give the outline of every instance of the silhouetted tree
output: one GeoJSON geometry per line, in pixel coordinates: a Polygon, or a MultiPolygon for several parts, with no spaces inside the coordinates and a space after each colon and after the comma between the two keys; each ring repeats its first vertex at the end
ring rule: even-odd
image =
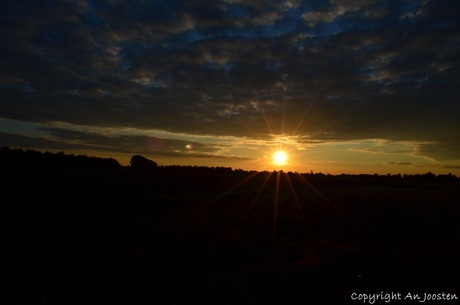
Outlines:
{"type": "Polygon", "coordinates": [[[130,162],[131,168],[134,170],[153,170],[157,168],[157,163],[140,155],[135,155],[131,158],[130,162]]]}

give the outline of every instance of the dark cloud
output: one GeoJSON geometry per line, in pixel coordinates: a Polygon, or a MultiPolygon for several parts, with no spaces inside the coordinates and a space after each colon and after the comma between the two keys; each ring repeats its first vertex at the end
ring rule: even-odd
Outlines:
{"type": "Polygon", "coordinates": [[[247,158],[228,156],[224,154],[216,154],[224,146],[218,145],[206,144],[194,141],[185,141],[174,139],[135,135],[120,135],[108,136],[95,133],[76,131],[58,128],[46,128],[42,130],[47,133],[39,138],[27,136],[0,132],[0,143],[7,143],[12,147],[20,147],[42,149],[75,150],[87,150],[126,153],[132,154],[145,153],[152,155],[167,157],[208,158],[231,158],[235,159],[246,160],[247,158]]]}
{"type": "Polygon", "coordinates": [[[460,165],[448,164],[449,165],[444,165],[443,168],[448,169],[460,169],[460,165]]]}
{"type": "Polygon", "coordinates": [[[219,146],[215,145],[201,143],[194,141],[186,141],[175,139],[171,139],[156,137],[137,135],[119,135],[109,136],[96,133],[71,130],[60,128],[45,128],[44,130],[52,141],[72,143],[81,147],[91,148],[100,150],[126,152],[127,153],[137,153],[148,152],[152,154],[157,154],[167,156],[191,156],[196,157],[202,155],[209,156],[219,151],[219,146]]]}
{"type": "MultiPolygon", "coordinates": [[[[209,1],[196,0],[180,1],[50,1],[3,1],[0,5],[0,94],[0,117],[39,122],[60,121],[86,125],[159,129],[173,132],[265,138],[271,133],[293,133],[306,136],[307,141],[337,141],[375,138],[435,143],[421,147],[420,152],[438,160],[459,159],[459,128],[460,68],[459,64],[460,40],[459,4],[452,1],[387,1],[367,0],[345,1],[255,1],[235,0],[209,1]]],[[[129,147],[145,148],[144,138],[103,138],[110,149],[121,149],[110,141],[130,143],[129,147]]],[[[64,134],[55,130],[56,141],[75,138],[76,134],[64,134]]],[[[213,148],[196,144],[201,153],[214,153],[213,148]]],[[[81,134],[81,141],[96,142],[91,134],[81,134]]],[[[170,151],[184,144],[169,141],[170,151]]]]}
{"type": "Polygon", "coordinates": [[[417,154],[430,157],[438,161],[443,161],[458,160],[459,158],[460,144],[453,141],[451,142],[439,142],[427,144],[422,144],[418,149],[417,154]]]}
{"type": "Polygon", "coordinates": [[[412,163],[410,162],[390,162],[387,164],[394,165],[412,165],[412,163]]]}
{"type": "Polygon", "coordinates": [[[62,150],[74,149],[78,147],[73,144],[58,142],[38,137],[33,137],[15,134],[11,134],[2,132],[0,132],[0,142],[3,144],[0,146],[5,146],[25,148],[53,149],[62,150]]]}

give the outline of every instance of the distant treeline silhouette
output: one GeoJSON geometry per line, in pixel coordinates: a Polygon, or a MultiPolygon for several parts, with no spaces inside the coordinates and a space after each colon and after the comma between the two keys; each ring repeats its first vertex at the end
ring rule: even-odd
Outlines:
{"type": "Polygon", "coordinates": [[[337,175],[340,177],[356,177],[368,179],[392,180],[400,180],[423,181],[460,181],[460,179],[455,175],[450,174],[452,173],[446,174],[442,174],[436,175],[431,172],[428,172],[424,174],[402,174],[404,175],[399,174],[391,175],[393,174],[381,175],[375,174],[371,175],[365,174],[353,175],[345,174],[337,175]]]}
{"type": "Polygon", "coordinates": [[[0,150],[0,166],[4,168],[6,167],[21,168],[43,168],[66,169],[81,169],[104,170],[119,170],[123,168],[118,161],[112,158],[89,157],[85,155],[69,155],[62,152],[54,153],[47,152],[43,153],[38,151],[33,150],[11,149],[7,147],[2,147],[0,150]]]}
{"type": "MultiPolygon", "coordinates": [[[[163,166],[159,166],[156,162],[144,157],[140,155],[134,155],[130,161],[130,165],[126,166],[122,166],[117,160],[110,158],[91,157],[84,155],[76,155],[60,153],[41,152],[33,150],[13,149],[3,146],[0,150],[0,167],[5,168],[44,168],[67,169],[115,170],[127,170],[147,172],[160,172],[196,174],[239,174],[248,175],[256,173],[258,171],[247,171],[240,169],[233,169],[229,167],[186,166],[173,165],[163,166]]],[[[394,180],[427,181],[460,181],[460,178],[453,174],[436,175],[430,172],[423,174],[389,174],[385,175],[371,174],[343,174],[337,175],[325,174],[321,172],[315,173],[312,170],[308,173],[299,173],[304,177],[319,180],[335,179],[348,180],[352,179],[365,180],[394,180]]],[[[286,174],[293,175],[298,173],[286,172],[286,174]]]]}

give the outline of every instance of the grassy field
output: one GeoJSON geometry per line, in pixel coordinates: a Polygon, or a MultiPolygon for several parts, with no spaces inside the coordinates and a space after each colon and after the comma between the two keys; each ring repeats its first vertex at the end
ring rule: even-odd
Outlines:
{"type": "MultiPolygon", "coordinates": [[[[99,171],[68,171],[28,169],[4,170],[2,188],[0,251],[5,255],[0,264],[3,290],[0,299],[1,304],[316,304],[331,300],[338,304],[363,303],[351,299],[351,293],[399,292],[404,295],[408,293],[454,293],[460,298],[460,188],[458,183],[356,179],[349,177],[320,177],[281,173],[222,173],[99,171]]],[[[435,304],[457,304],[457,301],[435,301],[435,304]]]]}

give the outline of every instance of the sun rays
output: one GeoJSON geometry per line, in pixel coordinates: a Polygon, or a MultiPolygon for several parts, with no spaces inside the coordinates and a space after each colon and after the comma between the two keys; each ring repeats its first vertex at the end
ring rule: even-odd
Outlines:
{"type": "Polygon", "coordinates": [[[267,113],[262,110],[262,116],[266,124],[267,132],[259,139],[253,139],[251,143],[254,153],[261,152],[261,156],[258,160],[264,171],[240,172],[234,171],[231,178],[221,177],[233,183],[226,188],[219,190],[214,198],[203,201],[201,205],[190,218],[191,221],[201,215],[207,215],[208,226],[212,226],[213,230],[230,230],[229,226],[239,230],[245,238],[251,240],[256,237],[244,236],[244,232],[256,230],[264,242],[263,248],[266,254],[260,260],[268,262],[272,265],[278,263],[278,256],[282,255],[280,249],[286,246],[285,239],[291,237],[283,235],[287,225],[291,230],[294,226],[297,234],[301,234],[305,243],[314,244],[317,239],[318,229],[317,216],[329,225],[344,217],[334,204],[310,181],[317,179],[311,174],[299,174],[301,156],[308,146],[308,142],[305,142],[305,135],[299,134],[309,115],[311,109],[307,109],[300,119],[296,122],[285,116],[285,112],[281,110],[279,120],[273,120],[273,112],[267,113]],[[273,126],[273,121],[279,122],[280,126],[273,126]],[[290,126],[284,126],[288,121],[290,126]]]}
{"type": "Polygon", "coordinates": [[[314,185],[319,181],[315,174],[302,174],[278,170],[280,171],[248,172],[242,172],[234,171],[226,177],[220,177],[228,181],[232,181],[232,184],[216,192],[220,194],[215,197],[204,194],[210,200],[204,200],[190,212],[187,223],[193,227],[197,219],[206,219],[205,227],[219,237],[220,232],[229,232],[236,229],[241,234],[238,241],[231,241],[243,244],[252,244],[256,238],[260,250],[264,249],[264,254],[260,256],[260,260],[273,266],[277,264],[283,255],[281,251],[286,245],[286,226],[291,230],[295,228],[295,234],[301,234],[305,244],[313,247],[317,242],[320,232],[318,228],[318,216],[328,226],[339,225],[344,217],[336,206],[314,185]],[[258,232],[256,236],[245,234],[254,231],[258,232]]]}

